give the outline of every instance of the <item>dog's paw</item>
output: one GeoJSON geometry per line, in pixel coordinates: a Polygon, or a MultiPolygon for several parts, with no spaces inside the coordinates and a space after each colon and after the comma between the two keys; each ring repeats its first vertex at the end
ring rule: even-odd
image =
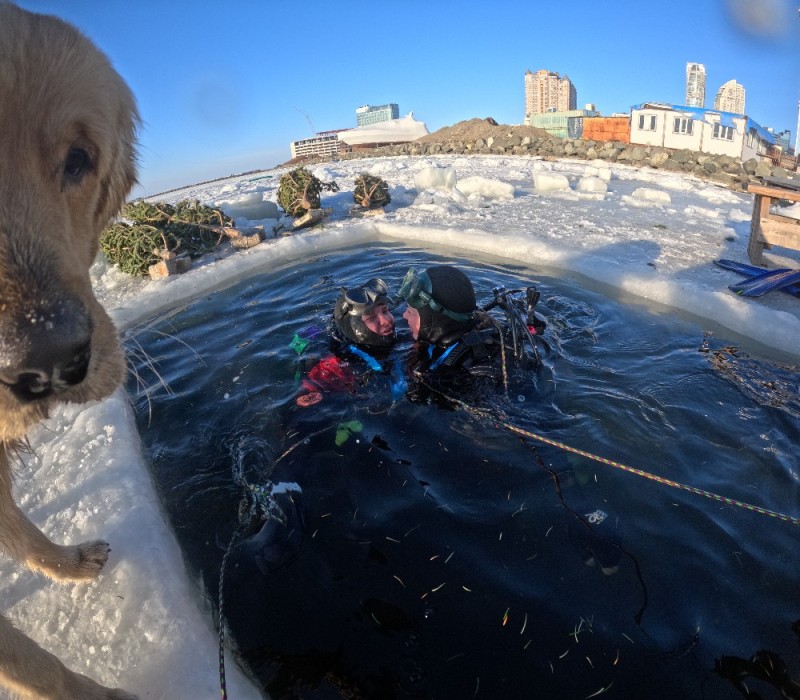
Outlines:
{"type": "Polygon", "coordinates": [[[110,550],[110,546],[106,541],[97,540],[70,546],[59,546],[48,556],[28,561],[31,568],[42,572],[54,579],[61,581],[84,581],[96,578],[107,560],[110,550]]]}
{"type": "Polygon", "coordinates": [[[83,580],[95,578],[107,561],[110,550],[109,543],[99,540],[81,543],[71,547],[66,547],[67,550],[71,550],[71,561],[63,567],[62,578],[73,580],[83,580]]]}

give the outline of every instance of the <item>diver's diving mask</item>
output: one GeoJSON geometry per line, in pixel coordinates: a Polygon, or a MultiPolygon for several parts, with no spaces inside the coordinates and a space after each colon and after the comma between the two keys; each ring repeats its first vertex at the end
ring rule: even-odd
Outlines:
{"type": "Polygon", "coordinates": [[[398,292],[398,296],[406,301],[411,308],[419,309],[427,306],[433,311],[444,315],[456,321],[463,323],[469,321],[473,316],[472,312],[455,312],[443,306],[432,297],[432,283],[426,271],[419,273],[411,267],[406,274],[398,292]]]}
{"type": "Polygon", "coordinates": [[[388,287],[382,279],[378,278],[374,278],[369,280],[362,286],[355,288],[343,290],[343,303],[341,307],[341,312],[355,316],[361,316],[372,311],[376,304],[384,303],[388,305],[389,301],[388,296],[388,287]]]}
{"type": "Polygon", "coordinates": [[[391,333],[383,335],[373,331],[365,324],[364,317],[373,312],[378,305],[383,304],[389,305],[388,288],[385,282],[378,278],[373,278],[361,286],[349,289],[342,289],[334,307],[333,317],[338,332],[345,338],[358,344],[376,348],[387,348],[392,346],[397,339],[393,329],[391,333]]]}

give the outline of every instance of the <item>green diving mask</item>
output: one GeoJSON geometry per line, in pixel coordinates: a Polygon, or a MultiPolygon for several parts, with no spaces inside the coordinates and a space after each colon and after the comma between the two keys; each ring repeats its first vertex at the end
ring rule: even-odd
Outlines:
{"type": "Polygon", "coordinates": [[[398,292],[398,296],[406,301],[412,308],[419,309],[427,305],[433,312],[445,315],[455,321],[464,323],[472,319],[472,312],[456,312],[446,308],[432,297],[432,284],[429,276],[425,270],[419,273],[411,267],[406,274],[398,292]]]}

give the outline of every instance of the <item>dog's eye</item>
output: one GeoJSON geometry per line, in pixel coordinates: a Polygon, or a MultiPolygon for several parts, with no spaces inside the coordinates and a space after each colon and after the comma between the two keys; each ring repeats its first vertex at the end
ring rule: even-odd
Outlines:
{"type": "Polygon", "coordinates": [[[64,163],[64,174],[69,180],[80,181],[92,168],[92,163],[89,155],[83,148],[72,148],[69,152],[64,163]]]}

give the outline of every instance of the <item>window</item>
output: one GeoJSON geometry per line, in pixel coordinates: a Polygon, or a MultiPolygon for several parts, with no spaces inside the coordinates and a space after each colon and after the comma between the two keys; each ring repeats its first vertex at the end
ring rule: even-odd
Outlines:
{"type": "Polygon", "coordinates": [[[689,118],[675,117],[674,122],[673,133],[691,135],[693,132],[693,121],[689,118]]]}
{"type": "Polygon", "coordinates": [[[718,123],[714,125],[712,136],[714,138],[726,140],[733,141],[734,137],[734,131],[733,127],[727,126],[723,126],[718,123]]]}
{"type": "Polygon", "coordinates": [[[639,130],[646,131],[655,131],[656,129],[657,118],[656,115],[639,114],[638,125],[639,130]]]}

